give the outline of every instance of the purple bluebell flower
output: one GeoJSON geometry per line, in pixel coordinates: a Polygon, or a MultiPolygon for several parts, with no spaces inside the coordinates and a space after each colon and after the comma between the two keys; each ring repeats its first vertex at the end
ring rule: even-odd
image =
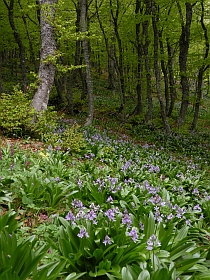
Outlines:
{"type": "Polygon", "coordinates": [[[199,193],[198,188],[194,188],[194,191],[193,189],[192,194],[199,195],[199,193]]]}
{"type": "Polygon", "coordinates": [[[195,205],[197,206],[194,206],[193,210],[202,211],[202,210],[199,204],[195,205]]]}
{"type": "Polygon", "coordinates": [[[75,208],[83,208],[84,206],[82,202],[83,201],[77,200],[79,199],[74,199],[71,204],[73,204],[71,205],[75,208]]]}
{"type": "Polygon", "coordinates": [[[187,218],[186,223],[189,227],[191,224],[191,223],[190,219],[188,219],[187,218]]]}
{"type": "Polygon", "coordinates": [[[148,239],[147,244],[147,245],[146,249],[150,251],[154,249],[153,248],[157,246],[157,247],[161,246],[161,243],[160,242],[154,234],[148,239]]]}
{"type": "Polygon", "coordinates": [[[80,238],[87,237],[88,239],[89,235],[85,228],[81,228],[79,234],[76,235],[80,238]]]}
{"type": "Polygon", "coordinates": [[[143,230],[144,230],[144,225],[141,221],[139,224],[140,229],[143,230]]]}
{"type": "Polygon", "coordinates": [[[109,236],[107,235],[106,235],[104,240],[103,243],[106,247],[107,244],[111,245],[113,242],[109,236]]]}
{"type": "Polygon", "coordinates": [[[106,202],[113,203],[113,199],[112,196],[109,196],[106,201],[106,202]]]}
{"type": "Polygon", "coordinates": [[[94,210],[89,210],[87,215],[86,216],[87,219],[91,221],[95,220],[97,217],[97,215],[94,210]]]}
{"type": "Polygon", "coordinates": [[[138,234],[136,229],[134,227],[129,233],[128,231],[128,236],[130,236],[134,242],[136,242],[138,238],[138,234]]]}
{"type": "Polygon", "coordinates": [[[65,217],[65,219],[71,221],[74,225],[75,218],[74,213],[73,215],[72,211],[69,211],[65,217]]]}
{"type": "Polygon", "coordinates": [[[104,213],[106,217],[107,216],[109,220],[115,221],[116,220],[115,217],[115,210],[110,208],[111,209],[109,209],[104,213]]]}
{"type": "Polygon", "coordinates": [[[77,184],[80,190],[82,187],[83,182],[79,179],[78,178],[77,184]]]}
{"type": "Polygon", "coordinates": [[[123,217],[122,218],[122,224],[128,225],[127,226],[129,229],[132,223],[132,221],[130,215],[128,213],[124,213],[123,217]]]}
{"type": "Polygon", "coordinates": [[[174,216],[171,212],[167,217],[168,220],[172,220],[174,217],[174,216]]]}

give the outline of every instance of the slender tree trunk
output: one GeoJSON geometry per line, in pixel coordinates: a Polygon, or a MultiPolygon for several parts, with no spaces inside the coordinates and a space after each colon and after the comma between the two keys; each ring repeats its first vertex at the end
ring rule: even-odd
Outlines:
{"type": "Polygon", "coordinates": [[[83,51],[84,56],[84,60],[86,67],[86,81],[87,85],[88,101],[88,115],[86,121],[85,126],[91,125],[93,121],[94,111],[94,106],[93,87],[91,73],[90,56],[88,42],[86,33],[87,31],[87,26],[86,28],[87,22],[87,0],[81,0],[81,30],[83,34],[84,32],[84,37],[82,41],[83,51]]]}
{"type": "MultiPolygon", "coordinates": [[[[115,52],[116,52],[114,43],[113,42],[109,44],[108,53],[108,89],[115,91],[116,90],[115,79],[115,65],[114,56],[115,52]]],[[[112,42],[114,39],[115,38],[112,38],[112,42]]]]}
{"type": "MultiPolygon", "coordinates": [[[[28,29],[27,21],[26,20],[26,16],[24,15],[22,15],[22,18],[25,29],[27,36],[29,44],[30,54],[30,58],[34,66],[34,69],[37,73],[38,71],[38,67],[36,61],[35,54],[33,46],[33,43],[31,39],[30,33],[28,29]]],[[[23,8],[20,0],[18,0],[18,3],[21,9],[22,11],[23,9],[23,8]]],[[[34,23],[36,24],[35,21],[34,23]]]]}
{"type": "Polygon", "coordinates": [[[114,29],[114,31],[116,38],[118,49],[119,54],[118,56],[118,60],[116,57],[115,60],[116,64],[117,62],[116,69],[118,75],[119,87],[121,99],[121,103],[120,110],[122,112],[123,116],[123,120],[125,120],[126,116],[125,105],[125,83],[124,76],[123,57],[123,52],[122,41],[120,37],[118,26],[120,2],[119,1],[121,0],[117,0],[116,7],[116,11],[114,15],[113,6],[112,0],[110,0],[110,7],[111,13],[114,29]]]}
{"type": "Polygon", "coordinates": [[[50,59],[55,55],[56,50],[56,46],[54,30],[52,22],[53,22],[55,15],[55,4],[57,4],[57,0],[39,0],[40,8],[41,12],[40,17],[41,37],[40,64],[38,76],[39,78],[39,83],[38,88],[33,98],[32,103],[33,107],[39,112],[47,109],[50,91],[54,81],[55,73],[55,67],[50,59]]]}
{"type": "Polygon", "coordinates": [[[159,48],[159,41],[158,34],[159,34],[157,26],[157,10],[156,3],[153,1],[155,0],[151,0],[152,2],[152,21],[154,37],[154,67],[156,79],[156,86],[158,98],[159,99],[161,115],[164,126],[167,134],[171,134],[171,130],[166,117],[166,113],[163,99],[161,91],[161,75],[159,65],[159,56],[158,52],[159,48]]]}
{"type": "Polygon", "coordinates": [[[2,73],[2,52],[0,52],[0,94],[4,92],[3,80],[2,73]]]}
{"type": "Polygon", "coordinates": [[[189,103],[189,92],[190,94],[189,82],[187,74],[187,67],[188,53],[190,41],[190,30],[192,18],[192,6],[193,6],[190,2],[186,2],[185,4],[186,8],[186,23],[184,23],[184,21],[180,4],[177,1],[177,5],[182,25],[182,30],[181,35],[179,41],[180,50],[179,57],[179,63],[181,80],[182,94],[182,99],[180,111],[179,116],[177,122],[178,127],[180,128],[183,124],[186,116],[189,103]]]}
{"type": "Polygon", "coordinates": [[[165,96],[165,110],[167,115],[169,111],[170,98],[169,100],[169,85],[168,72],[168,68],[167,70],[166,65],[164,59],[163,60],[164,54],[164,48],[162,34],[163,30],[160,30],[158,34],[159,36],[160,52],[161,56],[162,54],[161,63],[161,68],[163,73],[164,79],[165,96]]]}
{"type": "Polygon", "coordinates": [[[68,110],[69,114],[73,115],[73,107],[74,109],[73,105],[74,107],[73,102],[73,92],[72,88],[73,84],[73,75],[69,75],[68,77],[67,75],[67,90],[66,97],[68,104],[68,110]]]}
{"type": "Polygon", "coordinates": [[[203,76],[205,72],[209,67],[209,64],[206,64],[205,62],[208,57],[209,53],[210,44],[209,43],[208,31],[204,22],[204,11],[205,13],[204,5],[204,1],[202,0],[201,3],[201,8],[202,12],[200,22],[204,33],[205,43],[205,49],[204,58],[203,56],[204,61],[202,65],[199,69],[198,77],[197,94],[195,106],[195,110],[194,115],[193,122],[192,122],[190,130],[193,131],[195,130],[197,124],[199,112],[200,104],[202,97],[202,92],[203,76]]]}
{"type": "MultiPolygon", "coordinates": [[[[147,19],[148,20],[144,20],[142,24],[143,32],[142,30],[143,36],[143,41],[144,39],[143,48],[145,64],[146,75],[147,91],[147,98],[148,108],[147,112],[145,116],[145,122],[149,122],[152,118],[152,110],[153,106],[152,101],[152,93],[151,74],[150,64],[149,55],[149,48],[150,42],[148,30],[149,26],[149,20],[147,19]]],[[[145,16],[147,16],[147,17],[151,15],[151,5],[150,0],[144,0],[144,2],[146,6],[145,16]]]]}
{"type": "MultiPolygon", "coordinates": [[[[140,28],[141,24],[139,21],[137,24],[136,22],[136,42],[137,60],[137,82],[136,86],[137,100],[137,104],[134,113],[138,115],[143,113],[142,98],[142,72],[143,54],[142,43],[140,38],[141,36],[140,28]]],[[[135,13],[136,17],[139,13],[140,15],[142,14],[141,3],[143,1],[139,0],[136,0],[136,4],[135,13]]]]}
{"type": "Polygon", "coordinates": [[[8,10],[8,14],[9,20],[10,25],[13,32],[14,37],[19,49],[19,55],[20,63],[22,78],[22,88],[23,92],[26,92],[28,84],[28,82],[26,74],[27,70],[26,72],[25,55],[25,49],[22,40],[18,31],[15,25],[14,18],[14,0],[10,0],[9,5],[7,4],[6,0],[3,0],[4,3],[8,10]]]}
{"type": "Polygon", "coordinates": [[[169,78],[169,82],[170,100],[170,104],[168,113],[168,117],[170,117],[174,108],[175,102],[177,95],[176,93],[175,82],[173,68],[173,58],[172,49],[168,37],[167,40],[167,46],[168,58],[168,62],[167,67],[168,65],[169,78]]]}

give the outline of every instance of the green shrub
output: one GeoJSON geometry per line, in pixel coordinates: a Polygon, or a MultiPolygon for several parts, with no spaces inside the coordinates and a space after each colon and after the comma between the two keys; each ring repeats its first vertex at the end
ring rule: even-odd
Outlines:
{"type": "Polygon", "coordinates": [[[57,123],[57,112],[53,111],[50,106],[47,110],[40,113],[35,112],[35,109],[31,107],[31,101],[28,96],[16,87],[15,86],[12,94],[7,94],[3,93],[0,98],[0,127],[4,134],[11,136],[34,136],[37,138],[42,139],[44,133],[52,131],[56,127],[57,123]],[[33,123],[33,119],[35,114],[36,114],[37,121],[33,123]]]}
{"type": "Polygon", "coordinates": [[[79,131],[79,126],[75,124],[71,126],[66,128],[59,128],[54,131],[49,133],[49,132],[44,134],[44,141],[48,144],[52,146],[52,148],[60,147],[63,150],[69,150],[70,152],[74,152],[79,153],[83,149],[86,147],[85,141],[83,135],[83,133],[79,131]]]}
{"type": "Polygon", "coordinates": [[[33,111],[29,109],[30,107],[30,101],[27,96],[26,94],[25,94],[20,90],[16,87],[15,86],[13,94],[8,94],[2,93],[0,100],[0,126],[2,131],[7,134],[12,135],[12,134],[21,135],[25,133],[29,128],[32,117],[33,111]]]}

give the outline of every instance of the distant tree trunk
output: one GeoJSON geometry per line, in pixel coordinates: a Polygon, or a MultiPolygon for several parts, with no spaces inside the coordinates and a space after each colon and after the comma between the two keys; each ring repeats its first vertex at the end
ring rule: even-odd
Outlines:
{"type": "MultiPolygon", "coordinates": [[[[74,81],[77,77],[77,71],[79,74],[80,80],[82,84],[82,87],[81,100],[83,100],[86,98],[87,94],[87,87],[86,78],[82,68],[77,69],[79,70],[74,70],[73,74],[73,78],[72,81],[74,81]]],[[[81,28],[81,16],[82,10],[81,12],[82,6],[82,0],[78,0],[77,3],[75,1],[76,15],[76,20],[75,24],[76,28],[76,32],[79,33],[81,28]]],[[[82,45],[82,41],[80,39],[76,41],[75,57],[74,55],[75,65],[77,66],[82,64],[82,53],[83,49],[82,45]]]]}
{"type": "Polygon", "coordinates": [[[41,58],[38,76],[39,78],[39,83],[38,88],[33,98],[32,103],[33,107],[39,112],[47,109],[50,91],[54,81],[55,71],[55,67],[51,61],[50,62],[50,57],[54,57],[56,50],[56,46],[54,30],[52,23],[54,19],[55,15],[55,4],[57,4],[57,0],[39,0],[40,8],[41,11],[40,16],[41,40],[40,60],[41,58]],[[49,59],[49,61],[45,60],[49,59]]]}
{"type": "Polygon", "coordinates": [[[87,36],[86,31],[87,33],[87,27],[86,29],[87,21],[87,0],[81,0],[81,30],[83,34],[84,32],[84,37],[82,41],[83,51],[84,56],[84,60],[86,67],[86,81],[87,85],[88,101],[88,115],[86,121],[85,126],[91,125],[93,121],[94,111],[94,106],[93,87],[91,73],[90,56],[88,43],[87,36]]]}
{"type": "Polygon", "coordinates": [[[205,43],[205,51],[203,59],[204,61],[202,65],[199,69],[198,78],[197,93],[194,116],[192,124],[190,130],[193,131],[195,130],[197,124],[199,111],[201,99],[202,99],[202,92],[203,76],[205,72],[209,67],[209,64],[205,65],[205,62],[208,57],[209,53],[210,44],[209,43],[208,31],[205,24],[204,19],[204,11],[205,13],[204,5],[204,1],[202,0],[201,3],[201,8],[202,10],[200,22],[204,33],[205,43]]]}
{"type": "Polygon", "coordinates": [[[25,55],[25,49],[21,38],[15,25],[14,18],[14,0],[10,0],[9,4],[5,1],[7,0],[3,0],[4,3],[8,10],[8,14],[9,20],[10,25],[13,32],[14,37],[19,49],[19,53],[20,63],[22,78],[22,88],[23,92],[26,92],[28,84],[28,82],[26,74],[27,70],[26,72],[25,55]]]}
{"type": "MultiPolygon", "coordinates": [[[[99,9],[97,0],[95,0],[95,4],[96,14],[103,36],[105,43],[107,55],[108,67],[108,89],[115,91],[116,87],[115,82],[115,74],[116,66],[117,64],[115,60],[116,58],[116,49],[114,41],[114,36],[111,37],[111,42],[110,44],[105,30],[100,17],[99,14],[99,9]]],[[[111,20],[110,24],[113,25],[111,20]]]]}
{"type": "MultiPolygon", "coordinates": [[[[153,106],[152,101],[152,92],[151,77],[151,73],[149,57],[149,49],[150,41],[148,31],[149,24],[149,20],[147,19],[148,20],[144,20],[142,24],[143,32],[142,30],[143,36],[143,41],[144,39],[143,48],[145,64],[146,75],[147,91],[147,96],[148,108],[147,112],[145,116],[145,121],[146,123],[150,121],[152,118],[152,110],[153,106]]],[[[147,16],[151,15],[151,5],[150,0],[144,0],[145,6],[146,4],[145,16],[147,16]]]]}
{"type": "Polygon", "coordinates": [[[63,103],[64,101],[63,95],[64,85],[64,76],[59,78],[55,76],[54,81],[54,82],[58,96],[57,103],[56,105],[59,105],[63,103]]]}
{"type": "MultiPolygon", "coordinates": [[[[108,89],[115,91],[116,87],[115,82],[115,65],[114,56],[115,52],[116,52],[114,43],[110,43],[112,44],[109,44],[108,51],[108,89]]],[[[112,40],[113,42],[113,37],[112,40]]]]}
{"type": "Polygon", "coordinates": [[[161,92],[161,77],[159,65],[158,53],[159,45],[159,41],[158,34],[159,34],[157,26],[157,11],[156,2],[155,4],[154,0],[151,0],[152,2],[152,21],[154,37],[154,67],[156,79],[156,86],[158,98],[159,99],[161,115],[164,126],[167,134],[171,134],[171,130],[166,117],[166,113],[163,98],[161,92]]]}
{"type": "MultiPolygon", "coordinates": [[[[23,14],[22,17],[23,22],[27,36],[29,43],[30,54],[30,58],[34,66],[34,70],[37,72],[38,72],[38,68],[35,56],[34,48],[33,47],[33,43],[31,39],[30,32],[29,32],[27,23],[26,19],[26,15],[23,14]]],[[[22,11],[23,9],[23,8],[20,0],[18,0],[18,3],[21,9],[22,11]]],[[[37,23],[33,21],[33,23],[37,25],[37,23]]],[[[30,20],[32,20],[31,18],[30,20]]]]}
{"type": "Polygon", "coordinates": [[[164,79],[165,95],[165,109],[167,115],[169,111],[170,98],[169,97],[169,83],[168,74],[168,70],[166,66],[166,64],[163,57],[164,57],[164,48],[162,34],[163,30],[160,30],[158,34],[159,38],[160,50],[160,54],[162,55],[161,62],[161,68],[163,73],[164,79]]]}
{"type": "MultiPolygon", "coordinates": [[[[141,22],[137,22],[139,23],[136,23],[136,42],[137,60],[137,82],[136,86],[137,100],[137,104],[134,113],[138,115],[143,113],[142,98],[142,70],[143,56],[142,43],[140,38],[141,36],[140,28],[141,24],[141,22]]],[[[141,0],[136,0],[135,16],[136,14],[136,17],[139,13],[142,14],[141,4],[141,0]]]]}
{"type": "Polygon", "coordinates": [[[123,57],[123,52],[122,41],[120,37],[118,26],[119,16],[120,0],[117,0],[115,15],[113,9],[113,5],[112,0],[110,0],[110,6],[111,14],[114,30],[115,35],[117,43],[118,49],[118,60],[116,57],[115,60],[114,60],[116,64],[116,69],[118,76],[119,88],[121,100],[120,111],[121,111],[123,115],[123,119],[124,121],[126,117],[125,106],[125,83],[124,76],[123,57]]]}
{"type": "Polygon", "coordinates": [[[71,73],[68,77],[67,75],[67,88],[66,97],[68,105],[68,113],[72,115],[73,115],[73,107],[74,109],[73,100],[73,93],[72,89],[73,85],[73,77],[74,79],[73,73],[71,76],[71,73]]]}
{"type": "Polygon", "coordinates": [[[177,5],[180,16],[182,26],[182,30],[181,35],[179,41],[180,50],[179,57],[179,63],[181,80],[182,94],[182,99],[180,111],[179,116],[177,122],[178,127],[180,128],[183,124],[186,116],[189,103],[189,95],[190,91],[189,86],[189,82],[187,74],[187,65],[188,53],[190,41],[190,30],[192,18],[192,9],[193,5],[189,2],[185,2],[186,10],[186,23],[184,23],[184,19],[182,13],[181,7],[178,1],[177,0],[177,5]]]}
{"type": "Polygon", "coordinates": [[[175,82],[173,68],[173,55],[171,46],[168,37],[167,40],[167,46],[168,58],[168,62],[167,66],[168,66],[169,79],[169,83],[170,99],[170,104],[167,117],[170,117],[174,108],[175,102],[177,95],[176,93],[175,82]]]}
{"type": "Polygon", "coordinates": [[[0,52],[0,94],[4,92],[3,82],[2,71],[2,52],[0,52]]]}

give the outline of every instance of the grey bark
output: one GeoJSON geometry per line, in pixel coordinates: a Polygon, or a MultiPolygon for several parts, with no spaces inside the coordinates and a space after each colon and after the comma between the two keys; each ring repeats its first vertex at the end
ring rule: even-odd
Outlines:
{"type": "Polygon", "coordinates": [[[2,52],[0,52],[0,94],[4,92],[3,80],[2,73],[2,52]]]}
{"type": "Polygon", "coordinates": [[[154,0],[151,0],[152,2],[152,21],[154,37],[154,67],[156,79],[156,86],[158,98],[159,99],[161,115],[164,126],[167,134],[171,134],[171,129],[169,125],[167,120],[166,115],[165,107],[161,91],[161,74],[159,64],[159,57],[158,53],[159,47],[159,43],[157,23],[157,13],[156,2],[155,4],[154,0]]]}
{"type": "Polygon", "coordinates": [[[183,125],[186,116],[189,103],[189,95],[190,91],[189,84],[189,80],[187,74],[187,65],[188,53],[190,41],[190,30],[192,19],[192,9],[193,5],[189,2],[185,2],[186,10],[186,22],[184,22],[184,21],[181,9],[179,2],[177,2],[177,5],[182,25],[182,30],[179,41],[180,50],[179,57],[179,63],[181,80],[182,94],[182,99],[181,106],[178,119],[177,124],[179,128],[183,125]]]}
{"type": "Polygon", "coordinates": [[[198,76],[197,95],[196,99],[194,115],[192,123],[190,130],[193,131],[195,130],[197,123],[199,114],[200,104],[202,97],[202,92],[203,76],[205,72],[209,67],[210,66],[208,62],[206,65],[206,61],[209,55],[210,44],[209,43],[208,31],[204,21],[204,15],[205,11],[204,6],[204,1],[202,0],[201,3],[201,17],[200,21],[202,29],[203,29],[205,41],[205,50],[203,58],[203,62],[200,68],[199,69],[198,76]]]}
{"type": "MultiPolygon", "coordinates": [[[[143,113],[142,96],[142,73],[143,55],[143,49],[141,39],[141,33],[140,28],[141,26],[141,22],[137,22],[136,25],[136,42],[137,60],[137,82],[136,87],[137,99],[137,103],[134,113],[138,115],[143,113]]],[[[140,0],[136,0],[136,3],[135,14],[137,18],[138,14],[142,14],[141,2],[143,2],[140,0]]]]}
{"type": "MultiPolygon", "coordinates": [[[[119,18],[120,6],[120,2],[121,1],[117,0],[116,6],[116,10],[114,15],[113,6],[112,0],[110,0],[110,8],[113,25],[118,48],[118,53],[119,53],[118,58],[117,60],[117,56],[114,60],[116,64],[116,71],[118,75],[119,90],[120,92],[121,103],[119,111],[122,112],[122,116],[123,120],[124,121],[126,117],[125,100],[125,83],[124,76],[123,57],[123,52],[122,41],[119,32],[119,27],[118,29],[119,23],[118,24],[119,18]]],[[[116,56],[116,51],[115,53],[115,57],[116,56]]]]}
{"type": "Polygon", "coordinates": [[[84,33],[84,37],[82,41],[83,52],[84,56],[84,61],[86,66],[85,71],[86,69],[86,82],[87,86],[88,102],[88,117],[87,115],[85,126],[91,125],[93,121],[94,111],[94,103],[93,90],[93,86],[91,72],[90,58],[88,42],[87,37],[87,33],[86,35],[87,29],[87,0],[81,0],[81,32],[84,33]]]}
{"type": "MultiPolygon", "coordinates": [[[[152,90],[151,77],[151,73],[149,57],[149,48],[150,42],[148,29],[149,27],[149,21],[148,19],[143,21],[142,26],[143,40],[144,40],[143,44],[143,48],[145,64],[146,77],[147,89],[147,96],[148,108],[147,112],[145,116],[145,122],[149,122],[152,118],[152,111],[153,107],[152,100],[152,90]]],[[[144,0],[144,2],[146,6],[145,15],[147,16],[151,15],[151,7],[150,0],[144,0]]]]}
{"type": "Polygon", "coordinates": [[[20,63],[22,78],[22,88],[23,92],[26,92],[28,84],[28,82],[26,74],[25,54],[25,49],[22,40],[18,31],[15,24],[14,19],[14,0],[10,0],[9,4],[5,1],[7,0],[3,0],[4,3],[7,8],[8,12],[9,21],[11,28],[13,32],[14,37],[19,49],[19,55],[20,63]]]}
{"type": "Polygon", "coordinates": [[[53,22],[55,15],[55,4],[57,4],[57,0],[39,0],[40,8],[40,19],[41,37],[40,64],[38,76],[39,82],[38,88],[33,98],[32,103],[33,107],[39,112],[47,109],[50,91],[54,81],[55,71],[55,67],[53,63],[48,59],[54,56],[56,51],[55,32],[54,34],[53,22]]]}
{"type": "Polygon", "coordinates": [[[169,80],[169,84],[170,100],[170,104],[168,113],[168,117],[170,117],[174,108],[176,97],[177,97],[175,85],[174,71],[172,70],[174,69],[173,64],[173,53],[172,48],[170,44],[169,39],[165,39],[167,40],[167,45],[168,59],[167,68],[168,66],[169,80]]]}
{"type": "MultiPolygon", "coordinates": [[[[27,21],[26,20],[27,16],[26,15],[22,15],[22,18],[25,29],[29,43],[29,47],[30,51],[31,60],[34,66],[34,69],[37,73],[38,71],[37,63],[36,61],[35,54],[33,46],[33,43],[31,38],[30,33],[28,29],[27,21]]],[[[23,8],[20,0],[18,0],[18,3],[21,9],[22,11],[23,9],[23,8]]],[[[37,25],[34,21],[31,22],[35,23],[37,25]]]]}

